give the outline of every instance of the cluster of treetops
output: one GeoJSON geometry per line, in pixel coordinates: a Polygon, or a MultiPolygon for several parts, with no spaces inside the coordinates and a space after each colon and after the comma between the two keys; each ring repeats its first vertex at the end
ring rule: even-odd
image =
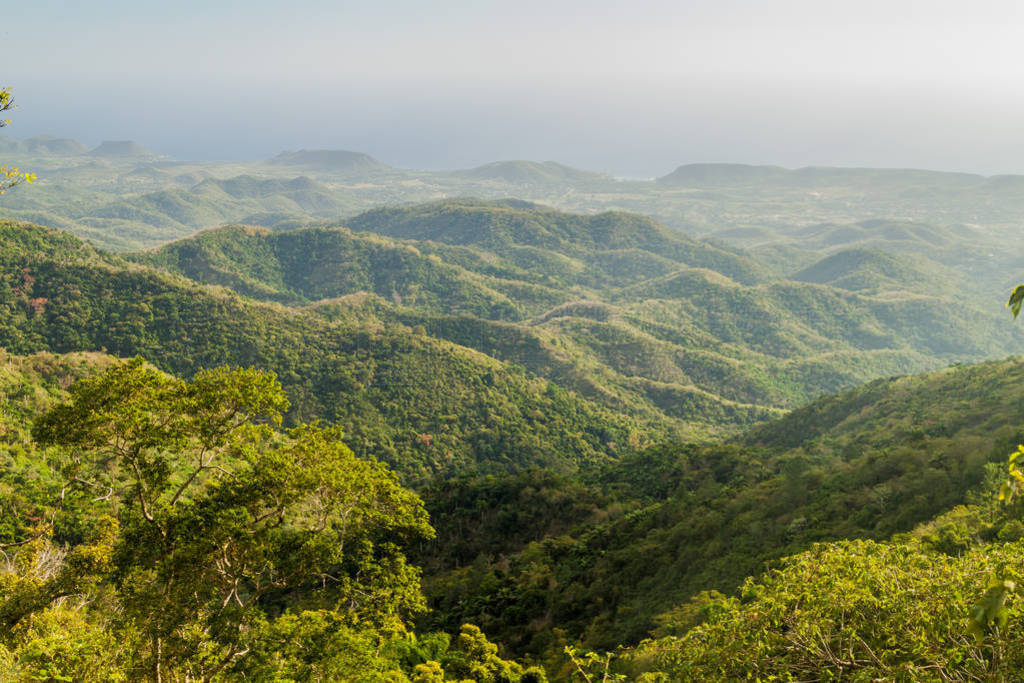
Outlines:
{"type": "Polygon", "coordinates": [[[1016,360],[954,368],[931,375],[880,381],[813,404],[732,443],[652,447],[578,477],[543,470],[442,481],[412,492],[382,463],[352,454],[338,428],[307,424],[281,427],[288,400],[273,374],[253,369],[204,369],[186,382],[137,360],[126,362],[99,355],[3,355],[0,498],[0,678],[7,680],[250,680],[532,681],[543,680],[995,680],[1024,665],[1024,624],[1013,594],[1024,552],[1016,456],[1007,475],[1005,455],[1021,434],[1024,364],[1016,360]]]}

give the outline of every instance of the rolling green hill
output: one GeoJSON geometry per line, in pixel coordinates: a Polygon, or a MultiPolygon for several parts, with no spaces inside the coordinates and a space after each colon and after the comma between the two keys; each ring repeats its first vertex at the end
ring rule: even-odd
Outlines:
{"type": "Polygon", "coordinates": [[[991,316],[935,295],[949,291],[954,279],[939,265],[918,259],[855,252],[846,265],[827,262],[805,278],[829,276],[851,289],[859,279],[875,288],[853,292],[841,287],[791,281],[765,282],[759,265],[747,255],[673,233],[646,218],[620,214],[579,216],[524,203],[456,200],[400,209],[379,209],[352,218],[347,225],[374,232],[353,232],[347,228],[309,228],[281,232],[235,227],[213,230],[131,258],[207,283],[227,286],[246,296],[293,305],[316,303],[308,310],[323,317],[423,329],[428,335],[471,348],[554,381],[614,410],[671,426],[677,433],[698,437],[709,430],[741,427],[827,392],[833,392],[879,376],[921,371],[956,360],[981,359],[1021,348],[1012,331],[991,316]],[[714,268],[736,272],[750,284],[731,279],[714,268]]]}
{"type": "MultiPolygon", "coordinates": [[[[361,324],[331,323],[302,311],[245,300],[229,290],[208,287],[97,251],[66,234],[27,225],[0,222],[0,346],[14,352],[101,350],[123,357],[141,355],[167,371],[189,376],[201,368],[223,364],[254,365],[275,371],[292,397],[291,420],[319,419],[345,425],[353,450],[385,459],[412,481],[464,471],[510,471],[541,464],[563,471],[612,458],[642,426],[631,417],[612,412],[553,383],[464,347],[376,322],[361,324]]],[[[647,424],[644,433],[658,434],[666,425],[647,424]]]]}
{"type": "Polygon", "coordinates": [[[576,480],[521,475],[497,480],[464,479],[430,489],[423,494],[441,535],[438,551],[425,549],[423,561],[430,569],[427,589],[440,616],[447,620],[474,619],[503,642],[526,653],[557,647],[551,628],[557,627],[591,647],[606,648],[639,641],[656,625],[655,617],[707,589],[734,592],[747,575],[756,575],[779,558],[802,551],[814,543],[846,538],[885,539],[918,526],[968,500],[968,493],[985,484],[989,463],[1001,462],[1024,437],[1024,361],[1014,359],[883,380],[818,401],[751,431],[736,442],[705,446],[664,445],[633,455],[576,480]],[[547,507],[569,497],[576,502],[562,515],[548,514],[547,507]]]}
{"type": "MultiPolygon", "coordinates": [[[[589,283],[584,268],[569,261],[551,260],[550,251],[589,264],[603,251],[608,256],[630,250],[638,250],[678,262],[712,268],[741,282],[752,283],[760,281],[764,275],[758,265],[740,252],[691,239],[643,216],[611,212],[591,216],[567,213],[516,200],[486,202],[471,200],[451,200],[405,208],[382,208],[369,211],[347,220],[345,224],[353,230],[373,232],[397,238],[431,241],[452,245],[473,246],[493,252],[524,268],[549,274],[557,281],[573,283],[573,271],[580,271],[579,283],[589,283]]],[[[648,274],[631,272],[634,281],[648,274]]],[[[654,258],[645,262],[659,266],[654,258]]]]}
{"type": "Polygon", "coordinates": [[[792,275],[792,280],[825,284],[853,291],[871,292],[900,291],[950,295],[962,288],[958,274],[948,268],[924,258],[905,255],[898,256],[876,249],[852,248],[837,252],[792,275]]]}
{"type": "Polygon", "coordinates": [[[539,162],[521,161],[497,161],[471,169],[454,172],[457,176],[478,180],[496,180],[518,185],[532,185],[567,184],[610,180],[610,175],[576,169],[553,161],[539,162]]]}
{"type": "Polygon", "coordinates": [[[391,167],[365,154],[356,152],[340,150],[302,150],[295,152],[281,152],[266,163],[282,166],[294,166],[312,168],[326,172],[352,175],[357,174],[389,171],[391,167]]]}
{"type": "MultiPolygon", "coordinates": [[[[433,609],[400,647],[333,640],[341,631],[283,593],[267,594],[270,613],[296,615],[296,630],[271,633],[267,663],[293,650],[320,666],[319,647],[390,656],[407,672],[439,660],[455,678],[472,678],[466,651],[494,657],[495,647],[459,627],[473,621],[507,652],[544,665],[554,680],[568,680],[575,668],[562,654],[566,645],[620,651],[623,675],[661,672],[662,680],[730,680],[753,675],[782,680],[996,680],[1012,678],[1021,665],[1024,619],[1018,595],[1010,598],[1007,624],[975,638],[964,624],[991,578],[1021,567],[1024,507],[993,504],[1008,453],[1024,440],[1024,363],[1019,358],[960,365],[1024,350],[1002,304],[1024,261],[1024,179],[897,169],[784,168],[733,164],[690,164],[656,181],[628,181],[548,162],[500,162],[464,171],[407,171],[354,152],[306,150],[255,163],[158,162],[132,143],[107,144],[95,155],[74,141],[44,137],[21,141],[0,137],[0,162],[38,171],[41,182],[4,195],[0,216],[29,219],[76,235],[0,218],[0,544],[39,530],[43,501],[61,493],[28,429],[32,419],[66,397],[70,385],[136,353],[182,378],[225,362],[272,369],[292,401],[285,426],[316,419],[342,426],[357,455],[379,457],[422,493],[437,533],[410,551],[433,609]]],[[[102,633],[112,618],[104,602],[129,582],[121,575],[96,593],[88,584],[47,603],[61,621],[38,619],[12,636],[4,621],[24,595],[12,589],[19,571],[40,587],[32,544],[6,548],[0,580],[0,671],[39,662],[40,678],[70,678],[60,659],[106,650],[75,635],[102,633]],[[11,643],[34,630],[38,640],[15,661],[11,643]],[[89,610],[102,615],[89,631],[79,621],[89,610]]],[[[86,528],[71,524],[53,535],[51,566],[78,566],[86,528]]],[[[124,515],[122,530],[144,521],[124,515]]]]}
{"type": "MultiPolygon", "coordinates": [[[[453,632],[468,620],[513,652],[541,659],[556,672],[566,642],[604,649],[636,644],[649,634],[674,638],[706,618],[691,613],[710,604],[748,621],[781,575],[767,574],[765,591],[742,603],[707,591],[735,594],[746,577],[777,567],[792,573],[804,562],[833,563],[904,552],[885,540],[929,545],[930,558],[975,552],[975,533],[955,519],[970,494],[991,484],[995,467],[1024,435],[1024,364],[1018,358],[872,382],[798,407],[807,398],[870,378],[1001,353],[1017,343],[1009,326],[963,303],[930,295],[934,282],[951,277],[946,265],[869,249],[842,249],[804,270],[805,282],[775,278],[744,252],[674,234],[653,222],[619,214],[576,216],[518,202],[459,201],[360,214],[349,225],[279,231],[240,226],[212,230],[128,259],[93,248],[66,233],[0,220],[0,494],[12,506],[42,483],[26,433],[27,420],[62,396],[68,384],[121,357],[141,354],[161,368],[186,376],[219,363],[250,364],[276,371],[292,400],[289,422],[316,419],[344,425],[354,451],[383,459],[422,491],[440,538],[421,542],[414,552],[433,611],[422,618],[423,628],[453,632]],[[728,441],[709,442],[713,430],[763,423],[728,441]],[[747,282],[716,269],[720,262],[746,275],[747,282]],[[59,358],[46,352],[91,351],[59,358]]],[[[267,181],[206,182],[206,194],[242,200],[260,194],[267,181]]],[[[642,648],[632,666],[691,672],[679,656],[667,663],[642,648]]],[[[983,532],[993,537],[1013,530],[990,521],[983,532]]],[[[676,641],[661,639],[658,653],[672,652],[676,641]]],[[[270,180],[269,191],[278,196],[288,184],[270,180]]],[[[28,530],[0,525],[5,538],[28,530]]]]}
{"type": "MultiPolygon", "coordinates": [[[[39,174],[39,183],[6,196],[1,215],[71,230],[105,248],[126,250],[150,247],[227,222],[290,226],[341,219],[378,206],[398,206],[464,196],[498,199],[518,198],[584,214],[627,211],[654,217],[663,224],[692,235],[716,235],[733,245],[750,247],[793,242],[816,251],[831,239],[845,239],[840,235],[801,238],[798,233],[821,226],[865,228],[869,221],[920,226],[941,233],[971,231],[974,235],[954,234],[953,254],[964,248],[973,255],[1005,254],[997,269],[1006,275],[1010,257],[1018,258],[1024,248],[1015,223],[1024,207],[1019,176],[984,176],[905,169],[808,168],[795,170],[737,164],[690,164],[659,180],[619,180],[605,174],[576,170],[556,162],[502,161],[463,171],[420,171],[392,168],[359,152],[312,150],[285,153],[268,162],[194,162],[126,156],[94,156],[47,144],[26,147],[25,141],[7,140],[0,145],[0,156],[4,164],[32,168],[39,174]],[[305,175],[321,185],[319,208],[310,209],[274,193],[241,200],[235,197],[213,212],[204,193],[194,195],[198,206],[191,212],[179,206],[177,213],[195,217],[185,224],[155,208],[149,194],[191,188],[206,179],[225,180],[241,176],[285,182],[305,175]],[[130,218],[113,218],[107,208],[113,206],[130,218]]],[[[868,235],[845,246],[910,249],[910,242],[868,235]]],[[[797,258],[776,273],[789,276],[815,261],[797,258]]],[[[923,243],[926,255],[933,259],[936,247],[923,243]]]]}
{"type": "Polygon", "coordinates": [[[514,319],[521,316],[513,302],[460,267],[446,264],[422,254],[414,247],[369,235],[356,235],[345,229],[313,229],[279,232],[256,228],[228,227],[202,233],[194,238],[173,243],[157,251],[134,256],[137,260],[159,266],[199,281],[226,286],[253,298],[298,304],[334,298],[361,291],[372,292],[389,300],[430,311],[465,313],[492,319],[514,319]]]}

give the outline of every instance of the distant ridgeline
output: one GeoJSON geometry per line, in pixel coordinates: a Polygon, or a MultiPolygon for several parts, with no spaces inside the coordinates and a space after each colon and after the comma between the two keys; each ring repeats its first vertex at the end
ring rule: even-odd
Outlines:
{"type": "Polygon", "coordinates": [[[157,246],[208,228],[230,223],[290,228],[337,221],[383,205],[407,205],[455,197],[520,198],[575,212],[629,211],[653,217],[669,227],[695,235],[709,235],[759,251],[763,265],[782,277],[794,274],[824,256],[820,251],[843,247],[891,247],[907,254],[915,243],[923,256],[957,268],[977,270],[966,281],[972,287],[979,277],[989,286],[1007,277],[1023,246],[1016,221],[1024,210],[1024,176],[985,176],[906,169],[835,168],[817,167],[795,169],[737,164],[688,164],[656,179],[625,179],[552,161],[502,160],[467,169],[421,171],[396,167],[359,151],[320,149],[289,150],[262,161],[183,161],[154,155],[132,141],[106,141],[93,150],[75,140],[45,136],[20,141],[0,136],[0,158],[5,164],[36,169],[40,182],[5,197],[1,216],[68,230],[100,247],[121,251],[157,246]],[[286,182],[302,178],[310,187],[301,192],[288,188],[286,182]],[[206,179],[226,183],[224,188],[201,186],[206,179]],[[248,189],[240,194],[229,187],[235,181],[248,189]]]}
{"type": "Polygon", "coordinates": [[[37,156],[70,157],[84,155],[95,157],[110,157],[129,158],[139,160],[153,160],[159,156],[133,141],[104,141],[93,150],[77,140],[44,135],[19,141],[0,135],[0,154],[23,154],[37,156]]]}
{"type": "Polygon", "coordinates": [[[327,171],[349,173],[361,173],[390,170],[391,167],[365,154],[355,152],[336,150],[301,150],[297,152],[283,152],[269,160],[270,164],[286,166],[303,166],[327,171]]]}

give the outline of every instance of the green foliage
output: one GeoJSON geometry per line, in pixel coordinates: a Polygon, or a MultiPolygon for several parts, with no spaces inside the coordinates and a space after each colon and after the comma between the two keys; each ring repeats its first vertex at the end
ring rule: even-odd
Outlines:
{"type": "Polygon", "coordinates": [[[0,345],[14,351],[101,349],[120,356],[144,355],[162,369],[189,377],[203,368],[230,362],[274,370],[290,394],[289,424],[319,418],[344,427],[356,454],[376,456],[398,468],[411,481],[467,469],[500,472],[541,465],[569,471],[583,463],[607,460],[635,429],[632,418],[612,412],[555,385],[448,342],[408,334],[407,329],[341,321],[334,323],[297,311],[245,301],[231,293],[201,286],[102,254],[59,232],[0,222],[0,345]]]}
{"type": "Polygon", "coordinates": [[[76,381],[102,371],[115,360],[100,354],[70,354],[65,356],[43,353],[25,357],[16,356],[0,351],[0,546],[28,537],[41,527],[47,527],[52,521],[53,510],[47,504],[58,496],[65,482],[46,464],[51,453],[31,440],[30,430],[33,419],[67,397],[66,389],[76,381]]]}
{"type": "Polygon", "coordinates": [[[84,610],[53,607],[35,613],[31,621],[12,631],[5,632],[0,647],[0,678],[6,681],[88,682],[99,681],[119,682],[132,680],[126,670],[129,659],[127,651],[132,644],[123,640],[123,634],[112,633],[100,619],[90,619],[84,610]]]}
{"type": "MultiPolygon", "coordinates": [[[[36,178],[35,174],[27,172],[23,172],[16,168],[0,165],[0,195],[17,185],[23,182],[31,183],[35,182],[36,178]]],[[[15,107],[13,98],[8,88],[0,88],[0,115],[15,107]]],[[[11,121],[7,119],[0,119],[0,128],[6,127],[11,121]]]]}
{"type": "Polygon", "coordinates": [[[406,562],[401,546],[433,534],[420,501],[378,462],[357,459],[341,440],[341,429],[301,426],[279,434],[270,428],[287,406],[280,384],[265,371],[220,369],[200,372],[189,382],[166,376],[136,360],[74,385],[67,403],[50,409],[32,430],[38,442],[59,447],[55,466],[66,482],[55,504],[58,515],[78,518],[63,524],[83,529],[82,537],[62,547],[52,533],[39,533],[18,544],[12,565],[0,582],[0,637],[19,663],[43,643],[22,636],[38,612],[58,608],[69,598],[82,600],[85,619],[104,618],[108,629],[131,647],[122,653],[130,678],[209,677],[243,670],[247,655],[268,649],[264,639],[298,628],[292,610],[327,610],[322,618],[344,626],[335,667],[352,666],[350,640],[365,642],[400,630],[423,607],[418,571],[406,562]]]}
{"type": "Polygon", "coordinates": [[[1024,285],[1018,285],[1012,292],[1010,297],[1007,303],[1007,307],[1010,308],[1014,318],[1017,318],[1020,312],[1022,304],[1024,301],[1024,285]]]}
{"type": "Polygon", "coordinates": [[[413,247],[374,236],[354,235],[347,230],[315,228],[277,233],[251,228],[229,227],[203,233],[193,238],[171,244],[158,251],[139,254],[135,258],[203,282],[227,286],[246,296],[295,304],[334,298],[364,291],[423,310],[464,313],[485,318],[512,319],[521,317],[518,304],[457,267],[441,263],[422,254],[413,247]]]}
{"type": "Polygon", "coordinates": [[[657,432],[667,427],[675,438],[703,438],[719,429],[744,427],[815,397],[874,377],[929,369],[953,359],[978,358],[1020,346],[990,315],[937,298],[957,279],[936,264],[919,264],[875,250],[850,250],[824,260],[825,279],[812,273],[803,279],[832,282],[858,291],[794,282],[759,284],[765,277],[748,257],[720,245],[690,239],[639,216],[616,212],[583,217],[517,201],[491,202],[453,200],[405,208],[378,209],[353,217],[346,224],[359,230],[311,228],[279,232],[230,226],[131,257],[207,283],[225,285],[244,295],[293,305],[320,302],[308,309],[328,319],[413,328],[524,367],[614,411],[637,416],[657,432]],[[849,276],[871,282],[873,289],[838,281],[849,276]]]}
{"type": "Polygon", "coordinates": [[[905,291],[933,295],[938,294],[951,295],[960,284],[958,276],[953,270],[925,258],[904,254],[894,254],[875,248],[851,248],[839,251],[792,275],[793,280],[826,284],[853,291],[877,293],[905,291]]]}
{"type": "MultiPolygon", "coordinates": [[[[754,677],[764,680],[879,680],[990,680],[1022,666],[1019,632],[1008,640],[977,640],[965,629],[964,600],[986,584],[985,571],[1022,562],[1022,549],[1016,544],[975,548],[958,557],[927,552],[915,544],[882,544],[865,541],[850,541],[816,546],[806,553],[789,558],[782,567],[744,585],[742,600],[730,600],[725,609],[683,635],[644,643],[630,655],[636,668],[664,672],[673,680],[718,680],[754,677]]],[[[1010,621],[1010,634],[1018,627],[1019,614],[999,612],[1010,621]]]]}
{"type": "Polygon", "coordinates": [[[589,683],[596,681],[608,681],[625,680],[625,676],[619,674],[611,673],[610,669],[612,657],[611,653],[607,653],[603,656],[593,652],[579,652],[572,647],[566,646],[565,652],[575,668],[573,677],[589,683]]]}
{"type": "Polygon", "coordinates": [[[402,239],[427,240],[451,245],[472,246],[492,252],[515,263],[521,254],[528,256],[529,270],[547,275],[553,283],[578,284],[596,283],[606,280],[608,284],[625,284],[639,280],[642,273],[630,273],[625,282],[616,282],[612,273],[603,273],[590,264],[598,252],[628,249],[638,249],[685,264],[710,267],[740,282],[756,283],[764,276],[756,264],[744,256],[728,249],[694,240],[642,216],[618,212],[607,212],[591,216],[565,213],[518,201],[486,202],[467,200],[450,200],[406,208],[382,208],[369,211],[346,221],[347,226],[354,230],[372,232],[402,239]],[[569,259],[555,259],[547,266],[536,262],[537,248],[545,254],[558,254],[569,259]],[[583,267],[572,267],[572,260],[580,261],[583,267]]]}
{"type": "MultiPolygon", "coordinates": [[[[544,674],[510,660],[472,621],[514,653],[529,653],[561,678],[628,675],[649,681],[728,678],[983,678],[1017,665],[1015,577],[1021,521],[967,503],[1007,448],[1020,442],[1021,363],[1014,361],[878,382],[812,404],[729,443],[636,448],[669,436],[699,437],[769,418],[812,397],[862,381],[1019,348],[986,310],[942,298],[988,247],[979,230],[884,220],[796,227],[774,217],[737,230],[774,248],[770,269],[732,247],[679,235],[652,220],[616,211],[574,216],[516,200],[452,200],[358,214],[347,225],[279,232],[240,227],[207,232],[128,262],[51,231],[0,222],[0,344],[16,351],[102,349],[124,356],[143,354],[178,380],[135,360],[66,391],[69,381],[92,373],[61,360],[51,376],[43,359],[0,375],[0,540],[10,560],[0,575],[0,678],[185,677],[293,680],[542,680],[544,674]],[[432,543],[422,505],[371,454],[420,485],[440,536],[432,543]],[[619,659],[580,650],[636,643],[650,632],[657,637],[619,659]],[[274,370],[290,395],[263,371],[202,370],[228,362],[274,370]],[[424,613],[417,564],[423,565],[431,613],[424,613]],[[891,539],[894,543],[813,543],[844,538],[891,539]],[[337,427],[302,426],[315,417],[344,427],[351,452],[337,427]],[[41,409],[47,414],[29,440],[26,421],[41,409]],[[926,245],[920,258],[892,255],[926,245]],[[779,281],[768,270],[811,282],[779,281]],[[428,633],[409,634],[414,617],[428,633]]],[[[57,212],[78,230],[124,246],[247,215],[274,227],[296,226],[295,216],[348,214],[364,189],[335,182],[358,157],[301,152],[276,161],[337,175],[325,182],[220,173],[216,179],[143,167],[125,173],[119,193],[51,186],[13,211],[57,212]]],[[[823,170],[704,168],[659,184],[679,225],[735,224],[754,177],[784,186],[778,206],[838,182],[823,170]]],[[[610,183],[550,165],[512,164],[461,178],[492,190],[521,173],[529,187],[610,183]]],[[[843,175],[876,192],[878,176],[843,175]]],[[[841,199],[822,199],[820,211],[842,214],[841,199]]]]}
{"type": "MultiPolygon", "coordinates": [[[[818,402],[746,435],[739,444],[659,446],[627,456],[584,479],[585,484],[537,475],[505,480],[455,481],[423,493],[445,543],[426,552],[422,561],[430,570],[424,586],[435,612],[428,622],[450,629],[463,620],[476,622],[515,652],[561,652],[551,629],[557,628],[589,649],[608,649],[638,641],[655,628],[675,634],[697,619],[701,608],[679,608],[704,590],[730,593],[769,564],[818,542],[846,538],[888,539],[969,501],[969,491],[990,486],[990,469],[1019,438],[1024,365],[1017,359],[874,383],[818,402]],[[558,500],[563,500],[564,519],[551,519],[558,500]]],[[[1014,534],[1010,523],[997,525],[973,511],[920,531],[921,542],[937,552],[960,554],[976,542],[1014,534]]]]}

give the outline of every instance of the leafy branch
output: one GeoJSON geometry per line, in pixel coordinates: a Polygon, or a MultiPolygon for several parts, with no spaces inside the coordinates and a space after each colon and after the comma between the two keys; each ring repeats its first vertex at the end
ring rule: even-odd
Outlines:
{"type": "MultiPolygon", "coordinates": [[[[33,183],[37,178],[35,174],[21,171],[19,168],[0,165],[0,196],[8,190],[19,184],[24,182],[33,183]]],[[[15,108],[13,97],[10,92],[9,88],[0,88],[0,114],[15,108]]],[[[0,129],[10,124],[10,119],[0,119],[0,129]]]]}

